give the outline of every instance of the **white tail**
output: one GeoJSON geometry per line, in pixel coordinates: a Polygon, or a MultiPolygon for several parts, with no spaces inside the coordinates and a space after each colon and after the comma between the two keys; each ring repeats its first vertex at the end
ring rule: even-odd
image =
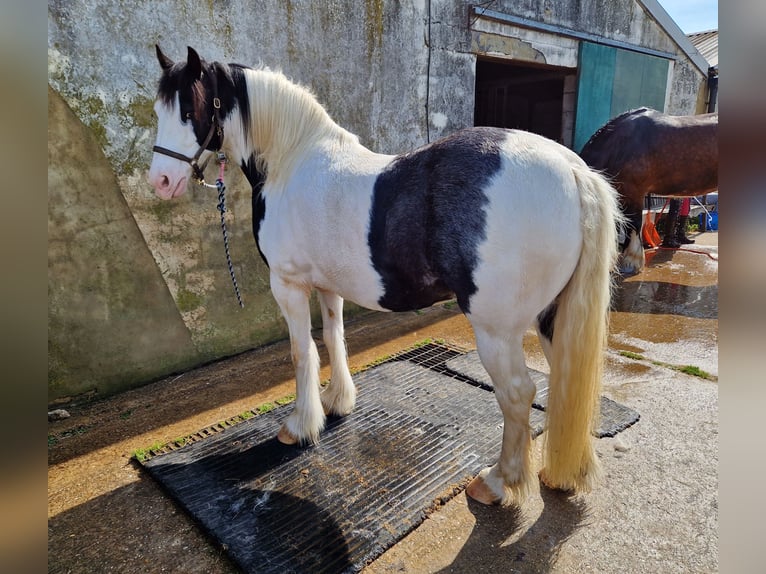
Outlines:
{"type": "Polygon", "coordinates": [[[547,411],[547,430],[544,442],[543,469],[540,474],[542,481],[550,487],[578,492],[591,490],[600,476],[600,466],[594,450],[591,433],[598,420],[601,382],[607,340],[613,269],[617,258],[617,225],[622,225],[623,219],[618,206],[616,192],[604,178],[585,167],[572,166],[580,191],[582,214],[583,246],[575,272],[557,300],[558,305],[553,330],[549,397],[547,411]]]}

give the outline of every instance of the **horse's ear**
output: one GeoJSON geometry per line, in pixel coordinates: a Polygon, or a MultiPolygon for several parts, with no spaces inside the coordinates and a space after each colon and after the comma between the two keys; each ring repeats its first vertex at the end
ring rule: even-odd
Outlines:
{"type": "Polygon", "coordinates": [[[155,44],[157,58],[162,69],[166,70],[173,66],[174,62],[164,54],[158,44],[155,44]]]}
{"type": "Polygon", "coordinates": [[[200,78],[202,71],[202,67],[201,60],[198,54],[192,47],[188,46],[187,64],[187,68],[186,72],[191,78],[196,79],[200,78]]]}

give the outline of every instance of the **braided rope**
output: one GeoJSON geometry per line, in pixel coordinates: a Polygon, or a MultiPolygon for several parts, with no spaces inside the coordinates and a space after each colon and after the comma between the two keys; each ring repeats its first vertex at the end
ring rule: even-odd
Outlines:
{"type": "Polygon", "coordinates": [[[244,308],[244,304],[241,297],[231,259],[229,250],[227,229],[225,223],[225,186],[222,178],[218,178],[216,181],[216,187],[218,191],[218,198],[219,202],[217,206],[220,213],[221,223],[225,252],[228,268],[230,275],[237,299],[241,308],[244,308]]]}

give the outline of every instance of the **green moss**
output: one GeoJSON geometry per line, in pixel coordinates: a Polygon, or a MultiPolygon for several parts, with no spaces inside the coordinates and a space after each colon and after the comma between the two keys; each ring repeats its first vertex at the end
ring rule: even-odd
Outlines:
{"type": "Polygon", "coordinates": [[[635,360],[645,360],[645,357],[637,353],[632,352],[628,351],[620,351],[619,354],[624,357],[635,360]]]}
{"type": "Polygon", "coordinates": [[[156,441],[151,446],[144,448],[139,448],[134,450],[132,454],[134,458],[140,462],[144,461],[151,457],[152,453],[159,452],[165,448],[166,444],[156,441]]]}
{"type": "Polygon", "coordinates": [[[149,204],[149,210],[157,219],[160,224],[169,224],[171,220],[171,215],[173,212],[174,206],[173,202],[167,201],[154,201],[149,204]]]}
{"type": "MultiPolygon", "coordinates": [[[[718,381],[717,376],[710,374],[696,366],[688,365],[676,365],[661,361],[653,360],[649,360],[650,363],[657,366],[674,370],[693,376],[712,381],[718,381]]],[[[649,359],[640,354],[628,351],[619,351],[619,355],[631,359],[639,361],[645,361],[649,359]]]]}
{"type": "Polygon", "coordinates": [[[367,36],[367,52],[368,60],[372,60],[375,50],[380,48],[382,44],[383,30],[383,0],[366,0],[365,5],[365,29],[367,36]]]}
{"type": "Polygon", "coordinates": [[[108,119],[108,115],[106,107],[103,101],[99,98],[95,96],[85,96],[81,94],[76,94],[74,100],[74,106],[83,122],[93,134],[102,149],[106,149],[108,143],[107,136],[106,123],[108,119]]]}
{"type": "Polygon", "coordinates": [[[152,99],[147,97],[137,96],[126,107],[124,111],[126,118],[134,126],[149,129],[153,128],[155,124],[155,119],[153,109],[154,103],[152,99]]]}
{"type": "Polygon", "coordinates": [[[176,301],[178,308],[181,312],[188,312],[198,308],[202,305],[203,300],[202,297],[186,289],[180,289],[177,294],[176,301]]]}
{"type": "Polygon", "coordinates": [[[682,367],[678,368],[679,371],[690,375],[709,380],[714,380],[714,376],[698,367],[690,365],[687,365],[682,367]]]}
{"type": "Polygon", "coordinates": [[[261,405],[256,408],[256,412],[259,414],[264,414],[269,412],[273,410],[276,408],[274,404],[269,402],[270,403],[265,403],[261,405]]]}
{"type": "Polygon", "coordinates": [[[296,396],[295,394],[290,394],[286,396],[279,399],[275,401],[277,405],[282,406],[291,403],[295,400],[296,396]]]}

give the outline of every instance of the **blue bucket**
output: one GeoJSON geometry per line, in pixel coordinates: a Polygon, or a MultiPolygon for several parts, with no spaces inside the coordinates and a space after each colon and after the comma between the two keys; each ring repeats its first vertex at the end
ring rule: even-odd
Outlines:
{"type": "Polygon", "coordinates": [[[703,212],[698,215],[699,223],[699,229],[701,232],[718,230],[718,212],[709,212],[707,213],[703,212]]]}

